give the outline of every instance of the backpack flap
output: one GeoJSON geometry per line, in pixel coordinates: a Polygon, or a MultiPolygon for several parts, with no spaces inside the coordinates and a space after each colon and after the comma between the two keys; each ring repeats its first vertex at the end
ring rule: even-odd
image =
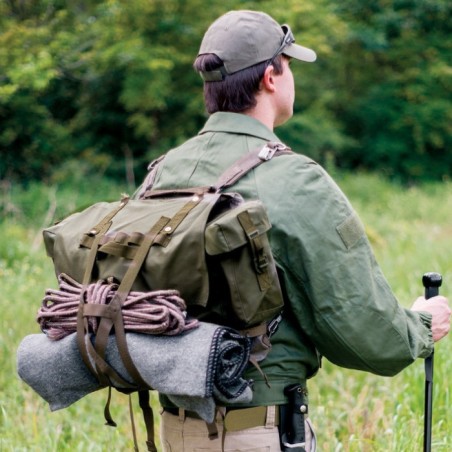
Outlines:
{"type": "MultiPolygon", "coordinates": [[[[142,291],[172,289],[177,289],[188,305],[206,305],[209,291],[208,275],[205,258],[204,230],[211,212],[219,197],[224,195],[207,193],[203,195],[148,199],[144,200],[129,200],[126,207],[117,211],[111,220],[111,226],[101,237],[92,276],[92,281],[111,278],[121,281],[130,265],[146,233],[159,221],[165,217],[168,221],[153,244],[143,264],[142,270],[138,275],[132,286],[132,291],[142,291]]],[[[94,242],[93,228],[111,212],[117,210],[118,203],[98,203],[82,212],[73,215],[44,231],[44,239],[48,255],[52,257],[57,274],[66,273],[77,281],[82,282],[90,249],[94,242]]]]}
{"type": "Polygon", "coordinates": [[[268,239],[267,234],[271,227],[263,204],[259,200],[245,202],[239,206],[219,216],[209,223],[205,231],[206,251],[208,255],[217,257],[229,287],[233,310],[237,318],[236,328],[246,328],[267,321],[278,314],[284,305],[275,264],[268,239]]]}

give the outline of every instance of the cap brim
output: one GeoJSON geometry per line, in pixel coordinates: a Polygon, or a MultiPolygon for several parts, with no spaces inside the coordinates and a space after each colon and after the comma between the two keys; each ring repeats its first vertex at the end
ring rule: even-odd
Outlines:
{"type": "Polygon", "coordinates": [[[306,62],[314,62],[317,57],[316,53],[312,50],[308,48],[296,44],[292,44],[285,47],[282,53],[287,56],[306,62]]]}

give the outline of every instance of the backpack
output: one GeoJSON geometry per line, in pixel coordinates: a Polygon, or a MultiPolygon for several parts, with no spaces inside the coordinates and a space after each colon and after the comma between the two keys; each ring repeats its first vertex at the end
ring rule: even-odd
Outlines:
{"type": "MultiPolygon", "coordinates": [[[[160,159],[155,161],[136,199],[124,197],[118,202],[99,202],[42,231],[47,254],[52,258],[57,276],[66,275],[84,288],[96,281],[115,281],[118,287],[115,295],[109,303],[101,307],[88,302],[83,288],[81,293],[76,325],[78,347],[86,365],[104,386],[112,387],[112,380],[124,382],[121,392],[138,392],[148,431],[148,450],[156,450],[153,439],[152,416],[146,386],[134,364],[127,347],[124,324],[121,309],[129,292],[176,291],[185,302],[189,314],[199,319],[233,328],[253,340],[250,361],[259,368],[257,363],[264,358],[271,348],[269,337],[278,325],[283,305],[283,298],[267,234],[271,227],[264,205],[258,200],[245,201],[239,193],[224,191],[252,169],[274,157],[290,153],[290,149],[279,143],[267,143],[265,146],[247,154],[227,169],[212,186],[170,190],[154,190],[152,186],[160,159]],[[131,386],[117,375],[104,359],[108,335],[116,334],[119,354],[126,368],[136,384],[131,386]],[[98,322],[95,344],[85,338],[92,333],[92,320],[98,322]]],[[[108,410],[109,400],[105,412],[107,423],[114,425],[108,410]]]]}

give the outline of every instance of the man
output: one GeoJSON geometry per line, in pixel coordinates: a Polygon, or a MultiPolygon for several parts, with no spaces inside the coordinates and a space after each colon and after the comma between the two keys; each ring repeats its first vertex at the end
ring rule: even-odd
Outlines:
{"type": "MultiPolygon", "coordinates": [[[[289,402],[285,389],[294,385],[307,409],[306,381],[318,371],[322,354],[337,365],[388,376],[396,374],[417,359],[429,356],[435,342],[449,332],[450,312],[447,299],[441,296],[425,301],[421,296],[410,311],[399,305],[374,258],[362,225],[347,199],[321,167],[303,155],[291,154],[275,158],[247,174],[232,188],[246,199],[260,198],[266,206],[272,226],[270,241],[279,272],[285,300],[283,319],[272,339],[273,350],[260,365],[270,383],[254,368],[247,370],[246,377],[254,380],[253,399],[249,407],[233,406],[220,409],[217,417],[218,439],[208,440],[205,422],[170,404],[162,395],[162,440],[165,450],[178,451],[211,450],[254,450],[279,451],[281,447],[278,429],[281,409],[289,402]]],[[[213,183],[222,172],[240,157],[270,141],[279,142],[272,130],[293,116],[294,82],[289,64],[294,60],[313,62],[317,56],[312,50],[296,45],[290,27],[280,25],[263,12],[235,11],[224,15],[212,24],[204,36],[194,67],[203,78],[206,107],[211,116],[198,135],[168,153],[158,167],[154,189],[202,186],[213,183]]],[[[316,442],[307,420],[300,428],[306,438],[298,438],[299,450],[314,451],[316,442]]]]}

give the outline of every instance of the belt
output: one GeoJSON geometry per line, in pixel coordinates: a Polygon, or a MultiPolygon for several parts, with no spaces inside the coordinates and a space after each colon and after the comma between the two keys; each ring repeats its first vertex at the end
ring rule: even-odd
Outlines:
{"type": "MultiPolygon", "coordinates": [[[[224,426],[226,431],[237,431],[266,425],[267,417],[267,406],[257,406],[259,407],[243,408],[226,408],[226,413],[224,419],[224,426]]],[[[184,410],[182,412],[185,417],[196,419],[202,419],[196,412],[184,410]]],[[[279,406],[276,406],[275,415],[275,419],[273,425],[279,426],[280,414],[279,406]]],[[[179,408],[169,408],[164,408],[164,411],[177,416],[179,415],[179,408]]]]}

